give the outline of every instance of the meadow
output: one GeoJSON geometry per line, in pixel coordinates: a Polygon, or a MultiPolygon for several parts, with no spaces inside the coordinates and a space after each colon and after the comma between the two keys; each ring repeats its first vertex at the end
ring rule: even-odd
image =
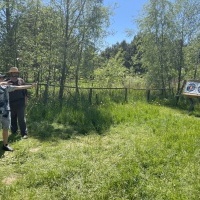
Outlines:
{"type": "MultiPolygon", "coordinates": [[[[40,112],[41,116],[45,115],[46,121],[37,115],[37,107],[34,108],[35,116],[29,115],[28,121],[30,137],[26,140],[22,140],[19,135],[15,136],[10,135],[10,144],[16,150],[13,152],[6,152],[0,151],[0,178],[1,182],[0,187],[0,199],[5,200],[42,200],[46,199],[65,200],[86,200],[90,199],[99,200],[159,200],[164,199],[168,200],[172,199],[181,200],[195,200],[200,199],[200,132],[199,130],[200,118],[188,114],[186,110],[171,108],[157,104],[151,104],[141,101],[123,104],[111,103],[88,107],[84,113],[80,108],[76,110],[69,108],[55,114],[53,118],[51,113],[41,109],[40,112]]],[[[54,103],[54,111],[57,110],[54,103]]]]}

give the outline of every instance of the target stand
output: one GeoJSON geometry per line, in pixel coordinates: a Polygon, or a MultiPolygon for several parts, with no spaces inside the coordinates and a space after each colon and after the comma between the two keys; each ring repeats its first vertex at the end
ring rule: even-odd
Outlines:
{"type": "Polygon", "coordinates": [[[187,82],[186,80],[183,90],[182,95],[184,95],[189,98],[190,104],[189,111],[194,111],[195,101],[194,103],[194,98],[198,98],[199,100],[200,96],[200,81],[196,80],[188,80],[187,82]]]}

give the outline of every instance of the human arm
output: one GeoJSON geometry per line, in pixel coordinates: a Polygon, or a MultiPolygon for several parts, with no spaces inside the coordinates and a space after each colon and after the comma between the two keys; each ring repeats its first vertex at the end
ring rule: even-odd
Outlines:
{"type": "Polygon", "coordinates": [[[0,82],[0,85],[9,85],[11,84],[7,81],[2,81],[4,82],[0,82]]]}
{"type": "Polygon", "coordinates": [[[16,86],[15,85],[14,90],[16,90],[29,89],[33,87],[36,87],[37,85],[37,83],[34,83],[30,85],[24,85],[16,86]]]}

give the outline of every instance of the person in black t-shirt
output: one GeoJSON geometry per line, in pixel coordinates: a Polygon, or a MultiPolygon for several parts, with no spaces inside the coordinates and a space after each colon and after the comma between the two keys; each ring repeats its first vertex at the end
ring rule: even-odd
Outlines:
{"type": "MultiPolygon", "coordinates": [[[[26,139],[27,137],[28,139],[27,130],[27,129],[25,117],[25,109],[27,98],[27,90],[17,90],[9,93],[9,98],[11,113],[11,130],[12,134],[16,134],[18,130],[18,124],[19,126],[22,138],[26,139]]],[[[24,85],[25,83],[23,79],[19,77],[19,71],[17,67],[11,67],[9,71],[8,70],[9,82],[10,84],[20,86],[20,85],[24,85]]]]}
{"type": "Polygon", "coordinates": [[[33,83],[30,85],[23,85],[19,86],[11,85],[3,79],[6,77],[0,73],[0,128],[2,128],[2,134],[3,144],[2,149],[5,151],[13,151],[12,146],[11,148],[8,144],[8,132],[10,127],[10,123],[11,119],[10,120],[10,115],[9,94],[11,92],[13,92],[18,90],[29,89],[33,87],[37,86],[37,83],[33,83]]]}

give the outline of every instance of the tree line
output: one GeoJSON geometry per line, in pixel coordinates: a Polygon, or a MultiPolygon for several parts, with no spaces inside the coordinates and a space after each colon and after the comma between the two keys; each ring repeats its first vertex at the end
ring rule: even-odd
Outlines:
{"type": "Polygon", "coordinates": [[[154,0],[150,0],[145,6],[143,10],[143,14],[137,20],[139,28],[139,33],[135,36],[130,44],[129,44],[124,41],[106,49],[102,52],[102,56],[108,59],[117,53],[121,48],[124,52],[124,66],[129,69],[133,69],[130,72],[138,74],[144,74],[146,78],[146,84],[148,87],[161,88],[165,89],[168,88],[175,88],[177,93],[179,93],[183,79],[199,79],[200,73],[199,69],[200,65],[200,1],[196,0],[180,0],[174,1],[162,0],[158,1],[154,0]]]}
{"type": "Polygon", "coordinates": [[[180,90],[181,86],[181,81],[185,79],[198,79],[200,73],[198,69],[200,62],[200,0],[149,0],[143,9],[141,16],[137,18],[137,22],[139,29],[138,33],[133,38],[131,44],[124,41],[102,50],[104,36],[107,34],[106,29],[109,24],[110,9],[103,4],[103,0],[51,0],[47,1],[37,0],[2,0],[0,4],[0,68],[2,72],[6,72],[13,65],[19,68],[25,80],[37,81],[48,85],[52,83],[59,85],[59,99],[63,99],[64,88],[68,80],[73,80],[77,94],[79,91],[79,83],[80,77],[93,80],[102,85],[112,86],[114,84],[123,84],[127,77],[134,77],[142,74],[145,79],[147,87],[172,88],[176,88],[177,94],[180,90]]]}

